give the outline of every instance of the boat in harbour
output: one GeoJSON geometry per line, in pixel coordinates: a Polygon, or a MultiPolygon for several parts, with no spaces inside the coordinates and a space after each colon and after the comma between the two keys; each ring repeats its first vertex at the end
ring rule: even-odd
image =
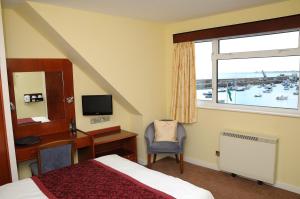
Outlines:
{"type": "Polygon", "coordinates": [[[264,89],[272,89],[273,86],[271,85],[266,85],[265,84],[264,89]]]}
{"type": "Polygon", "coordinates": [[[226,89],[224,88],[220,88],[219,87],[218,92],[226,92],[226,89]]]}
{"type": "Polygon", "coordinates": [[[206,97],[204,98],[212,98],[212,92],[210,91],[206,92],[208,93],[204,93],[202,94],[206,97]]]}
{"type": "Polygon", "coordinates": [[[287,100],[288,98],[288,96],[286,96],[280,95],[282,96],[278,96],[277,95],[276,100],[287,100]]]}
{"type": "Polygon", "coordinates": [[[271,93],[273,91],[273,87],[269,85],[268,87],[268,85],[263,88],[266,90],[263,90],[263,93],[271,93]]]}
{"type": "Polygon", "coordinates": [[[290,81],[289,80],[285,80],[281,83],[282,85],[283,86],[285,87],[290,85],[290,81]]]}
{"type": "Polygon", "coordinates": [[[245,87],[238,87],[234,90],[239,91],[245,91],[245,87]]]}
{"type": "Polygon", "coordinates": [[[254,97],[262,97],[262,94],[255,94],[254,97]]]}
{"type": "Polygon", "coordinates": [[[271,93],[273,91],[270,89],[266,89],[268,90],[263,90],[263,93],[271,93]]]}

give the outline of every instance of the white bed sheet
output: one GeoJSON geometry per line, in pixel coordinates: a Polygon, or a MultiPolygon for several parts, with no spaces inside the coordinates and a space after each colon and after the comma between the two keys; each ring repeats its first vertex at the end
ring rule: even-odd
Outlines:
{"type": "MultiPolygon", "coordinates": [[[[212,194],[208,191],[191,184],[178,178],[172,177],[159,172],[148,169],[140,165],[123,158],[117,155],[110,155],[96,158],[96,160],[121,172],[155,189],[159,190],[172,196],[176,198],[189,199],[213,199],[212,194]]],[[[42,199],[47,198],[39,189],[31,179],[32,178],[29,178],[5,185],[0,187],[0,199],[42,199]]]]}

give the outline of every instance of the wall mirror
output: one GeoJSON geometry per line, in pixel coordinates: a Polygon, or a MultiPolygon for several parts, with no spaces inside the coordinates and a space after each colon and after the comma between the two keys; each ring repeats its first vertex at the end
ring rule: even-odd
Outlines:
{"type": "Polygon", "coordinates": [[[38,72],[13,72],[13,81],[15,97],[15,105],[17,120],[18,125],[24,125],[36,122],[49,122],[48,116],[47,105],[46,89],[45,76],[45,71],[40,71],[38,72]]]}
{"type": "Polygon", "coordinates": [[[63,104],[64,100],[63,79],[63,75],[61,71],[53,72],[37,71],[35,72],[13,72],[13,80],[15,100],[15,107],[18,125],[29,125],[35,123],[43,123],[65,118],[65,112],[63,104]]]}
{"type": "Polygon", "coordinates": [[[8,76],[12,118],[15,138],[19,138],[33,135],[38,136],[52,134],[69,130],[69,125],[72,119],[75,119],[74,103],[73,99],[73,87],[72,66],[71,62],[65,59],[7,59],[8,76]]]}

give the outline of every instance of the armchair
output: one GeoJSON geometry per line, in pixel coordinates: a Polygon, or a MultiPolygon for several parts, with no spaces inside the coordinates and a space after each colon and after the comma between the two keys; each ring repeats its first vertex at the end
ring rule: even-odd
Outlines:
{"type": "Polygon", "coordinates": [[[177,124],[177,142],[171,142],[165,141],[159,142],[155,142],[155,131],[154,122],[151,122],[146,129],[145,133],[145,137],[147,146],[147,165],[150,169],[151,167],[151,156],[154,155],[153,159],[153,163],[155,163],[156,159],[156,155],[159,153],[171,153],[175,154],[176,160],[177,164],[178,162],[178,153],[180,156],[180,172],[183,173],[183,155],[184,141],[186,137],[185,129],[184,128],[182,124],[180,123],[177,124]]]}

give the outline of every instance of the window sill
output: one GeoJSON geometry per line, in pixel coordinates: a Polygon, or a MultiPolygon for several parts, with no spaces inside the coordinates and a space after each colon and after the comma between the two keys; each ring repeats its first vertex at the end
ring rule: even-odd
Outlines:
{"type": "Polygon", "coordinates": [[[235,112],[249,113],[266,115],[277,116],[300,118],[300,111],[296,109],[295,110],[289,109],[272,108],[264,107],[235,105],[225,104],[216,104],[212,102],[208,102],[198,101],[197,108],[200,109],[206,109],[217,110],[235,112]]]}

